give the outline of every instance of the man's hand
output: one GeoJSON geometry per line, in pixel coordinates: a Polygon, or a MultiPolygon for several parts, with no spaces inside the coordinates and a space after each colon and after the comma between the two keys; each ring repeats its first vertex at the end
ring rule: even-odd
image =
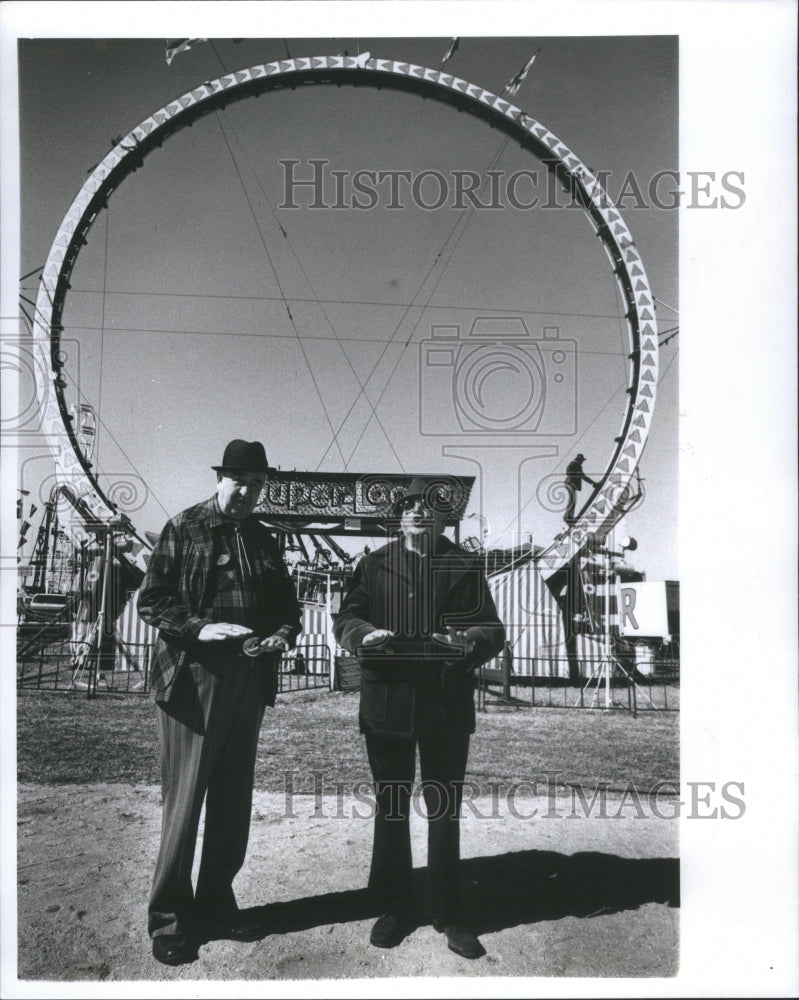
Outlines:
{"type": "Polygon", "coordinates": [[[389,639],[393,637],[395,633],[389,630],[383,629],[375,629],[364,637],[361,641],[361,646],[371,646],[384,643],[389,639]]]}
{"type": "Polygon", "coordinates": [[[289,643],[283,636],[277,635],[273,635],[264,639],[260,644],[258,648],[260,653],[264,653],[279,649],[285,652],[289,651],[289,643]]]}
{"type": "Polygon", "coordinates": [[[433,633],[433,639],[442,644],[454,647],[460,650],[467,655],[471,653],[475,647],[475,642],[468,635],[466,630],[448,626],[447,633],[433,633]]]}
{"type": "Polygon", "coordinates": [[[238,624],[224,623],[210,623],[203,626],[198,634],[197,639],[201,642],[211,642],[243,637],[252,634],[252,629],[238,624]]]}

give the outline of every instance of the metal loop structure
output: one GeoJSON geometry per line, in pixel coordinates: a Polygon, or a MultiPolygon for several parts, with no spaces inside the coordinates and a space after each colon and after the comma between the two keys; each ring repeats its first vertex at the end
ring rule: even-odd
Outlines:
{"type": "MultiPolygon", "coordinates": [[[[592,535],[604,536],[624,513],[624,504],[649,433],[657,388],[658,348],[654,301],[643,263],[627,225],[594,174],[575,153],[542,123],[504,98],[444,71],[365,55],[356,57],[328,55],[280,60],[243,69],[203,83],[160,108],[123,136],[94,168],[65,215],[54,240],[41,276],[33,327],[36,380],[44,432],[49,442],[59,479],[99,523],[120,519],[115,503],[103,491],[82,446],[65,398],[66,382],[60,350],[64,304],[73,267],[95,219],[120,183],[172,134],[202,116],[238,100],[280,88],[295,88],[320,84],[391,87],[441,100],[480,117],[513,137],[544,162],[577,199],[604,248],[624,303],[630,347],[626,410],[605,471],[579,518],[547,547],[541,558],[543,566],[554,571],[569,561],[592,535]]],[[[123,518],[131,535],[134,528],[123,518]]]]}

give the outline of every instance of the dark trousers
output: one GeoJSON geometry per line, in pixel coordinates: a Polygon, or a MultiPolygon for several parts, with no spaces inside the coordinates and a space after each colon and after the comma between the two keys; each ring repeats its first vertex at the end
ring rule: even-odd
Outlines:
{"type": "Polygon", "coordinates": [[[160,747],[163,809],[161,840],[148,911],[149,935],[183,933],[200,915],[211,914],[223,915],[236,907],[232,884],[245,859],[249,833],[255,757],[265,707],[262,665],[244,656],[227,656],[206,664],[192,663],[183,667],[169,702],[156,704],[160,747]],[[205,818],[202,853],[195,894],[192,889],[191,877],[201,810],[205,800],[205,818]]]}
{"type": "Polygon", "coordinates": [[[369,892],[382,910],[402,910],[412,903],[412,860],[409,821],[417,741],[428,832],[427,869],[425,887],[425,910],[429,918],[448,923],[457,918],[460,907],[460,829],[459,818],[470,737],[467,732],[441,730],[421,733],[408,739],[366,734],[366,748],[376,792],[373,850],[369,880],[369,892]]]}
{"type": "Polygon", "coordinates": [[[578,496],[578,492],[579,487],[576,488],[572,485],[567,483],[566,486],[568,500],[566,509],[564,513],[564,520],[567,524],[575,522],[575,514],[578,496]]]}

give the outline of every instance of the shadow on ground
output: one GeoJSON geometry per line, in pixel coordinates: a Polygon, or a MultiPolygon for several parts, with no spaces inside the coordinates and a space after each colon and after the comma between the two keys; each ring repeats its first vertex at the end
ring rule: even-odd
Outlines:
{"type": "MultiPolygon", "coordinates": [[[[631,859],[598,852],[582,852],[571,855],[535,850],[527,850],[465,860],[461,862],[465,922],[478,934],[567,917],[588,918],[633,909],[652,902],[679,907],[679,860],[670,858],[631,859]]],[[[301,931],[319,926],[370,919],[380,915],[364,888],[305,897],[287,902],[252,907],[244,911],[247,917],[263,923],[263,936],[301,931]]],[[[416,899],[422,899],[426,868],[414,870],[414,894],[416,899]]]]}

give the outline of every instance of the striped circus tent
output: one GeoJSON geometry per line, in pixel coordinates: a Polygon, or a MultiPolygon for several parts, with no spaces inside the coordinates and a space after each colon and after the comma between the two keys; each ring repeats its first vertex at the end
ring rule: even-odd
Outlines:
{"type": "MultiPolygon", "coordinates": [[[[489,577],[488,582],[500,618],[504,624],[513,656],[513,674],[524,676],[569,677],[569,665],[561,610],[541,571],[532,560],[518,567],[489,577]]],[[[580,635],[576,637],[576,655],[581,664],[583,676],[590,676],[602,652],[600,640],[592,636],[580,635]]],[[[502,659],[498,657],[486,667],[500,669],[502,659]]]]}
{"type": "Polygon", "coordinates": [[[308,674],[329,673],[334,657],[340,652],[333,638],[330,618],[325,605],[310,603],[302,603],[302,630],[297,640],[297,650],[301,651],[306,661],[308,674]]]}
{"type": "Polygon", "coordinates": [[[157,629],[145,623],[139,616],[136,605],[138,591],[134,591],[130,595],[115,623],[114,632],[116,642],[115,647],[115,670],[123,670],[144,671],[151,649],[157,639],[157,629]]]}

